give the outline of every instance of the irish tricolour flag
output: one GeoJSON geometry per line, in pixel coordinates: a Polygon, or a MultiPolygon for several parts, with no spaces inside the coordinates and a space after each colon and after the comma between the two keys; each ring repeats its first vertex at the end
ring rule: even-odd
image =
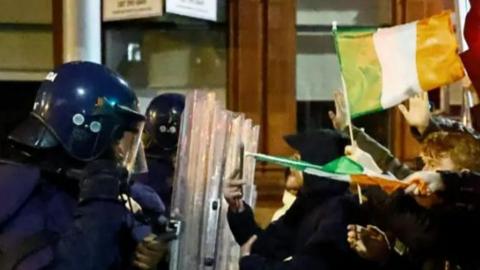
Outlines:
{"type": "Polygon", "coordinates": [[[340,28],[335,32],[337,50],[349,100],[351,117],[355,117],[394,106],[415,94],[433,89],[460,79],[464,76],[463,65],[457,53],[457,45],[451,21],[450,12],[443,13],[423,20],[393,27],[376,29],[340,28]]]}
{"type": "MultiPolygon", "coordinates": [[[[403,189],[408,187],[408,184],[388,176],[366,171],[361,165],[346,157],[341,157],[330,162],[322,166],[302,161],[256,153],[246,153],[247,156],[253,157],[257,160],[267,162],[297,170],[307,174],[318,176],[318,181],[327,181],[329,180],[345,182],[355,185],[368,186],[378,186],[388,193],[391,193],[399,189],[403,189]]],[[[426,189],[425,183],[418,183],[421,189],[426,189]]]]}

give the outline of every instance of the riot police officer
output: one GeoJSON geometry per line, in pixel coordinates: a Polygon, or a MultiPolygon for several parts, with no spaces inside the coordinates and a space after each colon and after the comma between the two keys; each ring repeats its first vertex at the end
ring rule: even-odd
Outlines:
{"type": "Polygon", "coordinates": [[[160,94],[152,100],[147,108],[145,127],[143,138],[148,167],[148,173],[138,176],[136,180],[152,187],[162,199],[165,204],[167,211],[170,209],[171,196],[172,192],[172,182],[174,170],[174,165],[179,135],[182,114],[185,106],[185,99],[184,95],[173,93],[160,94]]]}
{"type": "MultiPolygon", "coordinates": [[[[155,252],[165,252],[164,248],[153,247],[144,243],[135,254],[136,241],[129,233],[134,223],[131,213],[119,198],[122,193],[129,193],[129,176],[138,164],[137,153],[145,118],[138,110],[137,98],[126,82],[116,74],[101,65],[88,62],[70,62],[62,65],[48,74],[39,89],[30,116],[9,135],[15,149],[15,158],[27,165],[5,164],[0,166],[0,270],[21,269],[126,269],[133,264],[145,268],[145,258],[155,252]]],[[[161,206],[156,207],[157,200],[149,195],[147,200],[154,211],[162,211],[161,206]]]]}

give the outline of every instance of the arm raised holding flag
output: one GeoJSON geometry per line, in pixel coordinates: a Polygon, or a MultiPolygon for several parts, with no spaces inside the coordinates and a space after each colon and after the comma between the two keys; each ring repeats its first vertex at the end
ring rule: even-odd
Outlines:
{"type": "MultiPolygon", "coordinates": [[[[401,180],[412,173],[412,171],[397,159],[393,155],[389,150],[372,138],[361,129],[353,126],[354,140],[359,148],[365,152],[371,155],[376,164],[379,166],[382,171],[391,173],[401,180]]],[[[338,131],[346,133],[347,121],[346,122],[347,117],[345,108],[346,106],[341,93],[338,91],[334,93],[335,112],[329,110],[329,116],[333,125],[338,131]]]]}

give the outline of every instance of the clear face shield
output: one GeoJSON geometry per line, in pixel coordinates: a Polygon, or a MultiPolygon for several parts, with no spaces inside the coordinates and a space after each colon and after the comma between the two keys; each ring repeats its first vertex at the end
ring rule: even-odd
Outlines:
{"type": "Polygon", "coordinates": [[[143,173],[148,171],[144,150],[142,143],[142,136],[145,124],[145,117],[137,111],[130,108],[116,103],[105,98],[101,98],[97,101],[98,107],[95,113],[96,116],[102,116],[117,124],[117,126],[123,130],[122,137],[113,145],[114,155],[123,167],[127,169],[130,175],[143,173]]]}
{"type": "Polygon", "coordinates": [[[148,171],[147,166],[144,150],[142,142],[142,136],[144,125],[144,121],[138,123],[134,130],[129,130],[124,132],[122,137],[118,143],[115,148],[115,152],[117,157],[122,165],[124,167],[128,170],[130,174],[139,174],[144,173],[148,171]]]}

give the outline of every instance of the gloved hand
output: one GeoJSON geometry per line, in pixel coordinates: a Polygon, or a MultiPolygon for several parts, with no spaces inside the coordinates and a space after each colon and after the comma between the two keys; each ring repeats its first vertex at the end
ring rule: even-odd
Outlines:
{"type": "Polygon", "coordinates": [[[372,225],[368,225],[365,227],[358,225],[348,225],[347,241],[352,249],[361,257],[368,260],[375,261],[379,262],[387,259],[391,248],[389,241],[385,233],[377,227],[372,225]]]}
{"type": "Polygon", "coordinates": [[[105,200],[112,200],[119,201],[118,197],[123,186],[126,186],[128,178],[128,171],[116,162],[111,160],[96,160],[87,164],[84,170],[84,175],[80,181],[79,185],[80,189],[79,197],[81,202],[98,199],[105,200]]]}
{"type": "Polygon", "coordinates": [[[138,244],[135,253],[135,257],[133,263],[133,265],[140,269],[144,270],[157,269],[157,267],[160,262],[165,260],[168,255],[168,241],[172,240],[174,235],[175,234],[166,233],[160,236],[150,235],[144,238],[142,242],[138,244]]]}

